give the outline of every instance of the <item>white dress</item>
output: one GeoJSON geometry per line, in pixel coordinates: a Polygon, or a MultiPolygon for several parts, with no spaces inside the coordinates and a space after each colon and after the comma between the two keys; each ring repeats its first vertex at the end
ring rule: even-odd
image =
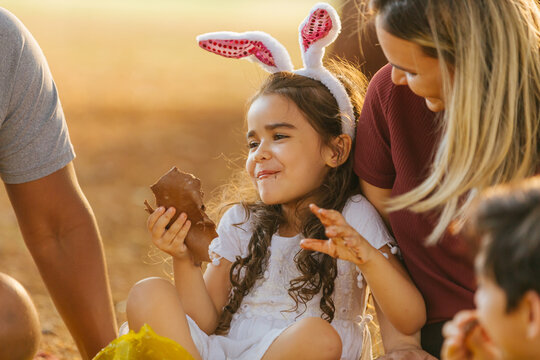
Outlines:
{"type": "MultiPolygon", "coordinates": [[[[208,335],[201,330],[192,319],[188,317],[192,337],[203,359],[216,360],[226,359],[245,360],[260,359],[274,340],[286,329],[296,321],[308,317],[320,317],[322,313],[319,307],[320,293],[307,303],[307,310],[301,304],[297,312],[287,312],[296,304],[287,292],[290,280],[300,275],[293,260],[300,248],[299,243],[303,236],[285,237],[274,235],[271,242],[269,260],[263,279],[258,279],[249,294],[245,296],[239,309],[233,316],[228,335],[208,335]]],[[[335,283],[333,298],[335,306],[335,314],[332,324],[341,337],[343,346],[342,359],[358,360],[362,350],[363,331],[366,321],[362,320],[364,293],[364,288],[357,285],[358,271],[354,264],[337,259],[338,274],[335,283]]],[[[244,222],[246,218],[244,209],[238,204],[227,211],[220,222],[217,232],[219,237],[213,240],[210,251],[232,262],[238,255],[246,256],[251,233],[249,222],[238,226],[231,225],[244,222]]],[[[343,212],[346,220],[377,249],[388,243],[393,244],[393,240],[373,206],[363,196],[357,195],[348,200],[343,212]]]]}

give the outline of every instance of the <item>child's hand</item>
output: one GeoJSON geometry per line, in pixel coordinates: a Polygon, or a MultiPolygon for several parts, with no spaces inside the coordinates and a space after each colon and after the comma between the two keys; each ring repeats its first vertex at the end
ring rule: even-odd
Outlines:
{"type": "Polygon", "coordinates": [[[346,222],[343,216],[340,212],[333,210],[322,209],[313,204],[310,204],[310,209],[320,220],[326,230],[326,235],[330,240],[306,239],[302,240],[300,244],[302,248],[325,253],[333,257],[352,262],[358,265],[362,265],[371,259],[376,249],[371,246],[359,233],[346,222]]]}
{"type": "Polygon", "coordinates": [[[445,338],[441,353],[443,360],[494,360],[502,358],[498,350],[491,341],[482,327],[478,322],[476,311],[472,310],[466,310],[460,312],[455,315],[454,319],[445,324],[443,328],[443,335],[445,338]]]}
{"type": "Polygon", "coordinates": [[[148,218],[147,227],[151,235],[153,244],[161,250],[169,254],[179,260],[190,259],[191,256],[187,247],[184,241],[190,228],[191,222],[187,218],[186,214],[182,213],[174,223],[167,230],[166,227],[176,211],[173,207],[168,208],[166,212],[164,207],[158,207],[148,218]]]}

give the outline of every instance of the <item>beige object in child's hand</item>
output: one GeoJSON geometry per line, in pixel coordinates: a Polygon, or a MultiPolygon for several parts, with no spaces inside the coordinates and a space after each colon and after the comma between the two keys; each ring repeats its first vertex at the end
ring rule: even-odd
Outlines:
{"type": "MultiPolygon", "coordinates": [[[[192,224],[185,240],[185,243],[191,254],[195,263],[199,264],[203,261],[209,262],[208,249],[211,242],[217,235],[215,224],[206,214],[204,205],[202,200],[203,196],[200,180],[191,174],[181,172],[175,166],[171,170],[164,175],[154,184],[150,187],[155,196],[157,206],[162,206],[166,209],[173,206],[177,211],[166,227],[168,229],[171,224],[175,221],[182,212],[186,213],[188,218],[192,224]]],[[[147,201],[145,201],[146,209],[149,213],[153,213],[154,210],[147,201]]]]}

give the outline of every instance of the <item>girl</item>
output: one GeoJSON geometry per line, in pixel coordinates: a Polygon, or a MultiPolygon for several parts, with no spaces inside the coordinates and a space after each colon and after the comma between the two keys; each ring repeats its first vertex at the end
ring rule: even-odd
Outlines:
{"type": "MultiPolygon", "coordinates": [[[[339,31],[339,20],[333,9],[325,4],[317,4],[301,27],[301,39],[305,69],[293,72],[287,52],[274,40],[264,33],[215,33],[199,37],[200,45],[207,50],[231,57],[242,57],[251,54],[273,72],[253,98],[247,114],[247,143],[249,152],[245,168],[258,198],[254,201],[237,204],[225,213],[218,226],[218,236],[210,246],[212,261],[203,275],[200,268],[194,265],[184,241],[191,224],[183,213],[167,231],[166,226],[176,210],[159,208],[149,217],[148,227],[155,245],[173,257],[175,287],[163,279],[146,279],[135,285],[128,298],[127,313],[130,327],[137,329],[146,322],[159,334],[177,341],[198,359],[357,359],[361,356],[365,286],[363,278],[370,286],[381,309],[397,329],[408,334],[418,331],[425,321],[425,308],[421,296],[390,249],[392,239],[374,208],[356,192],[357,180],[352,171],[352,159],[349,155],[354,131],[354,119],[361,101],[361,92],[350,92],[350,99],[343,85],[321,62],[325,46],[332,42],[339,31]],[[337,260],[325,254],[301,249],[301,240],[323,247],[333,255],[349,261],[337,260]]],[[[351,91],[358,73],[337,64],[334,74],[341,69],[340,77],[351,91]]]]}
{"type": "Polygon", "coordinates": [[[448,225],[464,222],[467,208],[476,195],[488,186],[514,181],[533,175],[540,170],[540,16],[538,0],[371,0],[370,4],[375,13],[376,30],[381,47],[390,63],[375,75],[369,85],[359,122],[355,152],[355,172],[360,177],[364,195],[388,220],[412,278],[422,293],[427,306],[427,324],[422,330],[422,347],[435,356],[439,355],[442,342],[441,327],[459,311],[473,308],[473,296],[476,286],[472,262],[465,243],[458,237],[447,232],[448,225]],[[430,240],[431,246],[426,246],[426,239],[430,240]]]}

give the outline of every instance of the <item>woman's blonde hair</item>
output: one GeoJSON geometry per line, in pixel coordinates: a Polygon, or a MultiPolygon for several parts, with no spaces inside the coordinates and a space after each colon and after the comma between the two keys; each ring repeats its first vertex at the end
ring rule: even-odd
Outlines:
{"type": "Polygon", "coordinates": [[[371,6],[379,16],[385,30],[393,35],[420,45],[426,54],[439,59],[443,80],[443,90],[447,98],[441,124],[442,129],[440,143],[434,157],[429,176],[418,187],[389,201],[389,212],[409,207],[414,212],[438,211],[440,215],[438,223],[428,239],[428,243],[436,243],[452,222],[459,229],[463,223],[465,212],[478,192],[492,185],[511,182],[533,175],[538,169],[539,162],[540,84],[540,15],[539,4],[533,0],[371,0],[371,6]]]}

